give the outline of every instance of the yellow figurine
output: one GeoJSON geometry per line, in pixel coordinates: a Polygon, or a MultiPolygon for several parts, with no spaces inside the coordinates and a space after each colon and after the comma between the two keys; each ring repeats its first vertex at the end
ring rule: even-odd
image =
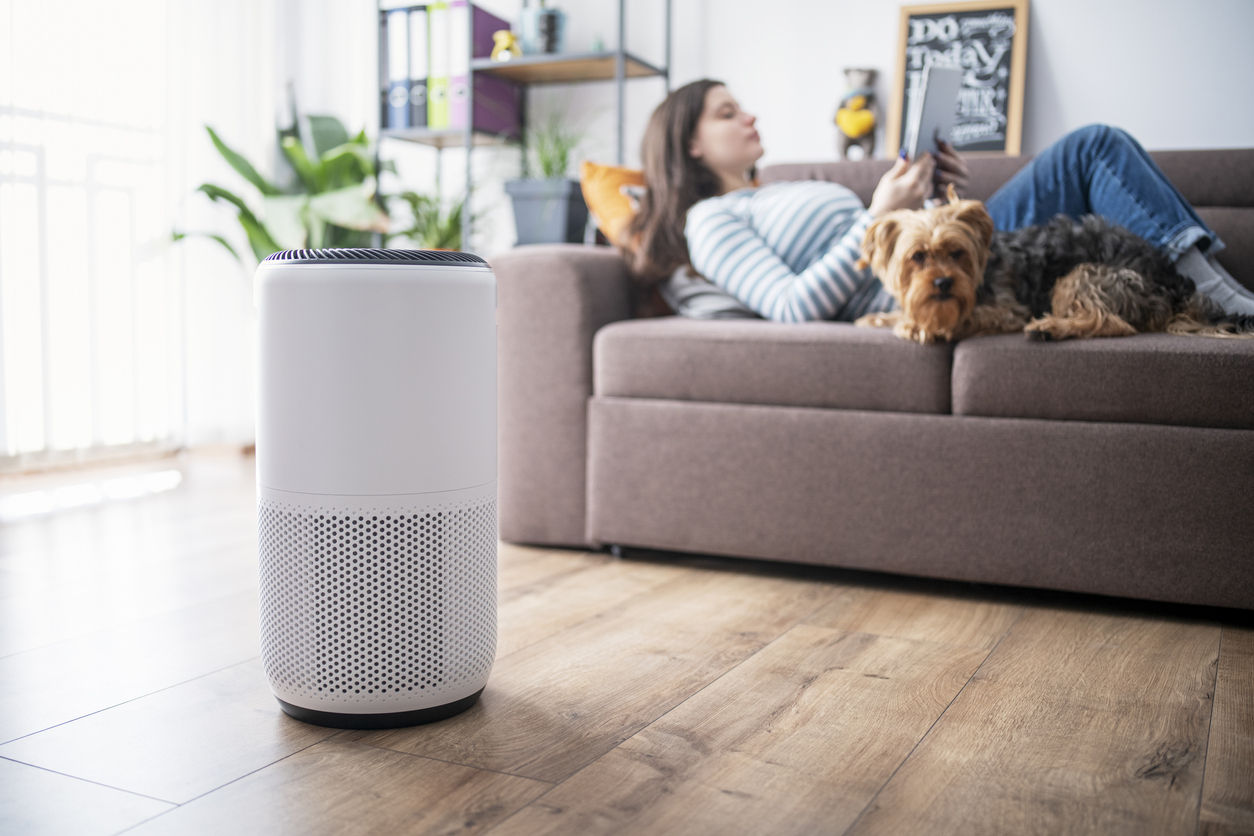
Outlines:
{"type": "Polygon", "coordinates": [[[494,61],[507,61],[522,54],[517,35],[509,30],[500,30],[493,33],[495,44],[490,57],[494,61]]]}
{"type": "Polygon", "coordinates": [[[877,73],[872,69],[861,69],[849,68],[844,71],[850,89],[843,96],[834,120],[838,128],[838,154],[847,160],[849,148],[857,144],[862,150],[864,160],[872,157],[875,145],[875,129],[877,121],[874,86],[877,73]]]}

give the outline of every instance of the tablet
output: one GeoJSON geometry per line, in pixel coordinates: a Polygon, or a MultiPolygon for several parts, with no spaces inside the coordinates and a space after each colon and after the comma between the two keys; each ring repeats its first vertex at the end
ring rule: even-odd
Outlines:
{"type": "Polygon", "coordinates": [[[905,148],[909,159],[913,161],[918,153],[929,151],[934,155],[939,151],[937,139],[948,141],[954,124],[959,94],[965,73],[961,67],[938,65],[933,64],[925,68],[919,90],[913,98],[907,125],[905,148]]]}

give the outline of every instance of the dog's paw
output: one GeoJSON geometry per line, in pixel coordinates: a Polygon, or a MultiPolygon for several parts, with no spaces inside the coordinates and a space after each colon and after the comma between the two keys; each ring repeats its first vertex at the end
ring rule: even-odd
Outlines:
{"type": "Polygon", "coordinates": [[[865,315],[857,319],[854,324],[859,327],[890,328],[895,326],[899,320],[899,315],[895,313],[875,313],[865,315]]]}
{"type": "Polygon", "coordinates": [[[930,344],[937,341],[938,337],[943,341],[944,337],[920,327],[913,323],[897,322],[893,327],[893,333],[899,338],[925,345],[930,344]]]}
{"type": "Polygon", "coordinates": [[[1065,338],[1060,320],[1052,315],[1047,315],[1032,320],[1024,326],[1023,330],[1026,338],[1031,341],[1043,342],[1054,341],[1065,338]]]}

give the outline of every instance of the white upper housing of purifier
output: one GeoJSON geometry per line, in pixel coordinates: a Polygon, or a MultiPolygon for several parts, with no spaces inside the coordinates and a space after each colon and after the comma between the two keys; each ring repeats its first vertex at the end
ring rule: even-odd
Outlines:
{"type": "Polygon", "coordinates": [[[260,333],[257,449],[263,662],[274,693],[288,707],[338,715],[389,715],[435,708],[474,696],[486,685],[496,646],[496,355],[494,274],[480,258],[462,253],[385,250],[301,250],[274,254],[258,267],[256,288],[260,333]]]}

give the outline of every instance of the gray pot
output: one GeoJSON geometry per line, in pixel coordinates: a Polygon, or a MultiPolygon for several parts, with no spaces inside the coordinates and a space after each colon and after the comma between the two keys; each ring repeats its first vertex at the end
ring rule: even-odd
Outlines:
{"type": "Polygon", "coordinates": [[[583,243],[588,212],[578,181],[560,178],[551,179],[517,180],[505,182],[505,190],[512,197],[518,244],[551,243],[583,243]]]}

